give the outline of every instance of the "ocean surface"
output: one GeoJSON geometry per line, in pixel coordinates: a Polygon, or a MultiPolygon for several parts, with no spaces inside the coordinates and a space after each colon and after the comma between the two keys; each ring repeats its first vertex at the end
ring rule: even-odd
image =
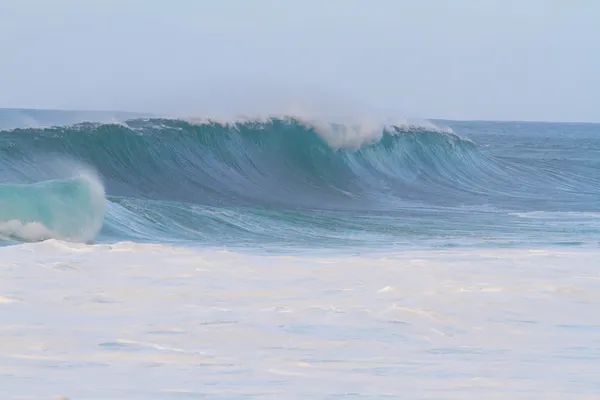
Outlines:
{"type": "Polygon", "coordinates": [[[0,109],[0,391],[2,399],[168,399],[406,398],[415,399],[589,399],[600,397],[600,124],[430,121],[424,122],[348,123],[298,116],[227,120],[162,118],[131,114],[0,109]]]}

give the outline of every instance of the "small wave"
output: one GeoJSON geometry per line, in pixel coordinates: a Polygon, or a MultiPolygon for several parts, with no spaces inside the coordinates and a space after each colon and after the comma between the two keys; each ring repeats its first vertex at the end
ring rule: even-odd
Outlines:
{"type": "Polygon", "coordinates": [[[6,184],[0,185],[0,238],[7,240],[38,241],[50,239],[58,239],[79,242],[89,242],[93,241],[102,228],[106,206],[106,201],[103,187],[99,179],[88,173],[81,172],[78,176],[68,179],[44,181],[32,184],[6,184]]]}
{"type": "Polygon", "coordinates": [[[552,211],[530,211],[528,212],[523,212],[509,213],[509,215],[518,216],[516,217],[531,219],[568,219],[572,220],[574,219],[593,220],[600,219],[600,213],[596,212],[562,211],[564,212],[552,211]]]}

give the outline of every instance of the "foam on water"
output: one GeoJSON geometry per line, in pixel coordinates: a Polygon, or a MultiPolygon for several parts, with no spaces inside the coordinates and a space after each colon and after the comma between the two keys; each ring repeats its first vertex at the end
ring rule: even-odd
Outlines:
{"type": "Polygon", "coordinates": [[[0,385],[10,398],[46,398],[61,394],[73,399],[123,397],[132,399],[198,397],[229,399],[244,397],[281,398],[397,397],[418,398],[593,398],[600,389],[596,373],[600,358],[600,316],[600,281],[598,252],[549,248],[534,250],[413,251],[359,256],[254,256],[225,251],[127,243],[92,246],[55,241],[1,248],[1,287],[3,323],[0,333],[0,385]]]}

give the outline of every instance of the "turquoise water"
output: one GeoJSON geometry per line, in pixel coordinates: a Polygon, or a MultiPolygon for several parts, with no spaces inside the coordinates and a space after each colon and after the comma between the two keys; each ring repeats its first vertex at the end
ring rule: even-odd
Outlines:
{"type": "Polygon", "coordinates": [[[596,245],[600,231],[599,124],[570,124],[436,121],[435,125],[347,125],[288,117],[226,123],[206,121],[196,123],[162,119],[138,119],[119,124],[86,123],[45,129],[19,129],[0,132],[0,177],[3,206],[0,221],[40,222],[58,238],[90,241],[90,234],[100,244],[126,240],[214,247],[265,249],[350,248],[384,249],[402,247],[562,245],[596,245]],[[90,203],[90,193],[64,194],[59,200],[51,190],[26,190],[25,184],[45,185],[48,179],[68,179],[83,166],[96,172],[99,181],[91,184],[104,186],[107,202],[106,208],[90,203]],[[89,217],[59,221],[65,207],[78,209],[89,217]],[[101,231],[95,226],[104,217],[101,231]]]}

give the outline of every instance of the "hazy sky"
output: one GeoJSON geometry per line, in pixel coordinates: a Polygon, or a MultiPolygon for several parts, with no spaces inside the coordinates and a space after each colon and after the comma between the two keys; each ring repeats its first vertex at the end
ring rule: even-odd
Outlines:
{"type": "Polygon", "coordinates": [[[218,111],[279,112],[282,106],[326,108],[371,109],[398,116],[422,118],[600,121],[600,1],[594,0],[225,0],[0,0],[0,107],[22,107],[146,111],[205,115],[218,111]]]}

